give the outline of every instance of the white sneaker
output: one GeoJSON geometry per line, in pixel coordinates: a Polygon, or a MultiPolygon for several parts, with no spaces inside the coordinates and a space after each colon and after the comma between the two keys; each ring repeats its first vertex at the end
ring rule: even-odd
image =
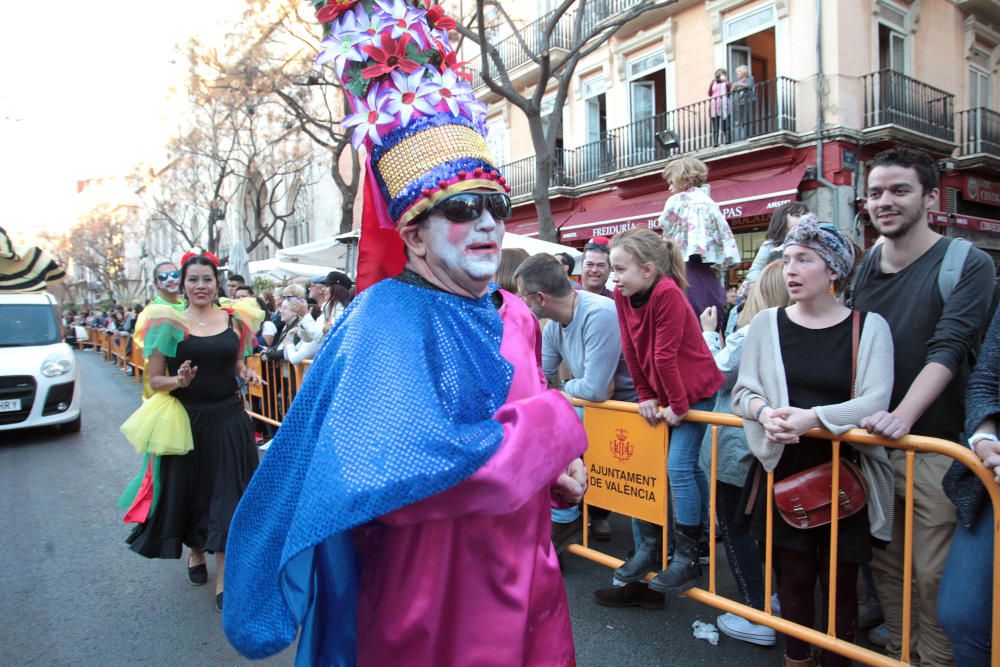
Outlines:
{"type": "Polygon", "coordinates": [[[726,613],[717,617],[717,626],[720,632],[732,638],[746,642],[763,646],[773,646],[776,642],[776,634],[775,630],[767,626],[755,624],[741,617],[731,613],[726,613]]]}

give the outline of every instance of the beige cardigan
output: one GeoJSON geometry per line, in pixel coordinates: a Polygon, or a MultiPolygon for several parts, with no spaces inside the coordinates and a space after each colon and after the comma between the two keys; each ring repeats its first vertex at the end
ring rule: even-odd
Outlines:
{"type": "MultiPolygon", "coordinates": [[[[775,469],[784,450],[784,445],[769,440],[761,424],[748,414],[751,401],[758,397],[771,407],[787,407],[789,403],[777,323],[777,307],[757,313],[749,327],[743,347],[739,376],[733,391],[733,411],[743,417],[748,446],[769,473],[775,469]]],[[[888,409],[893,385],[893,348],[890,330],[885,320],[876,313],[867,313],[859,343],[854,398],[839,404],[817,406],[813,408],[824,429],[838,435],[858,426],[862,419],[878,411],[888,409]]],[[[884,447],[853,445],[862,455],[861,468],[868,486],[868,511],[871,535],[887,541],[891,538],[893,491],[892,468],[884,447]]]]}

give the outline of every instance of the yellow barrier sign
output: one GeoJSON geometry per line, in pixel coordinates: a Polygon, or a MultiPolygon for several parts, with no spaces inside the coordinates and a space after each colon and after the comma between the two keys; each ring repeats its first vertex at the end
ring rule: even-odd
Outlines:
{"type": "Polygon", "coordinates": [[[667,433],[665,425],[651,427],[637,414],[624,414],[619,410],[588,407],[584,414],[584,425],[588,435],[589,445],[584,460],[588,472],[589,484],[585,499],[585,503],[660,525],[666,525],[666,495],[667,491],[665,446],[667,433]]]}

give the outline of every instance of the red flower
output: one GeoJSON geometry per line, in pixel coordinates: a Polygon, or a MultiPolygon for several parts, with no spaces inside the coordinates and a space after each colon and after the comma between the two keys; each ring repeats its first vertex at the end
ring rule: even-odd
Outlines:
{"type": "Polygon", "coordinates": [[[434,46],[440,57],[442,73],[450,69],[458,76],[470,82],[472,81],[472,75],[464,71],[464,67],[469,61],[458,61],[457,53],[453,51],[448,51],[445,45],[439,41],[435,41],[434,46]]]}
{"type": "Polygon", "coordinates": [[[328,0],[327,4],[318,10],[316,14],[317,20],[322,23],[326,23],[332,21],[351,8],[359,0],[328,0]]]}
{"type": "MultiPolygon", "coordinates": [[[[456,21],[452,18],[445,15],[445,8],[441,5],[429,6],[426,13],[426,17],[431,25],[436,29],[453,30],[457,27],[456,21]]],[[[429,5],[429,0],[427,4],[429,5]]]]}
{"type": "Polygon", "coordinates": [[[408,74],[412,73],[419,67],[418,63],[405,58],[406,49],[410,39],[410,34],[404,34],[396,41],[392,39],[391,32],[387,30],[381,34],[381,48],[368,45],[362,46],[362,51],[375,60],[377,64],[368,67],[362,71],[362,77],[368,79],[375,78],[390,73],[397,68],[408,74]]]}

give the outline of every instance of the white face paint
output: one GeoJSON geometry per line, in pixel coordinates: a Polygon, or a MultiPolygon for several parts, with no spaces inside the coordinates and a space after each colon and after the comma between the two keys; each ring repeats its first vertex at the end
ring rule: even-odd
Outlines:
{"type": "MultiPolygon", "coordinates": [[[[173,295],[178,293],[180,289],[180,280],[179,275],[176,278],[170,277],[163,281],[157,280],[156,282],[158,289],[173,295]]],[[[168,274],[177,270],[175,266],[171,265],[164,265],[159,268],[158,274],[168,274]]]]}
{"type": "Polygon", "coordinates": [[[441,271],[456,283],[463,286],[489,280],[495,275],[500,263],[504,225],[502,221],[496,221],[488,210],[484,210],[483,215],[474,222],[452,222],[437,212],[430,213],[427,222],[427,262],[436,272],[441,271]]]}

